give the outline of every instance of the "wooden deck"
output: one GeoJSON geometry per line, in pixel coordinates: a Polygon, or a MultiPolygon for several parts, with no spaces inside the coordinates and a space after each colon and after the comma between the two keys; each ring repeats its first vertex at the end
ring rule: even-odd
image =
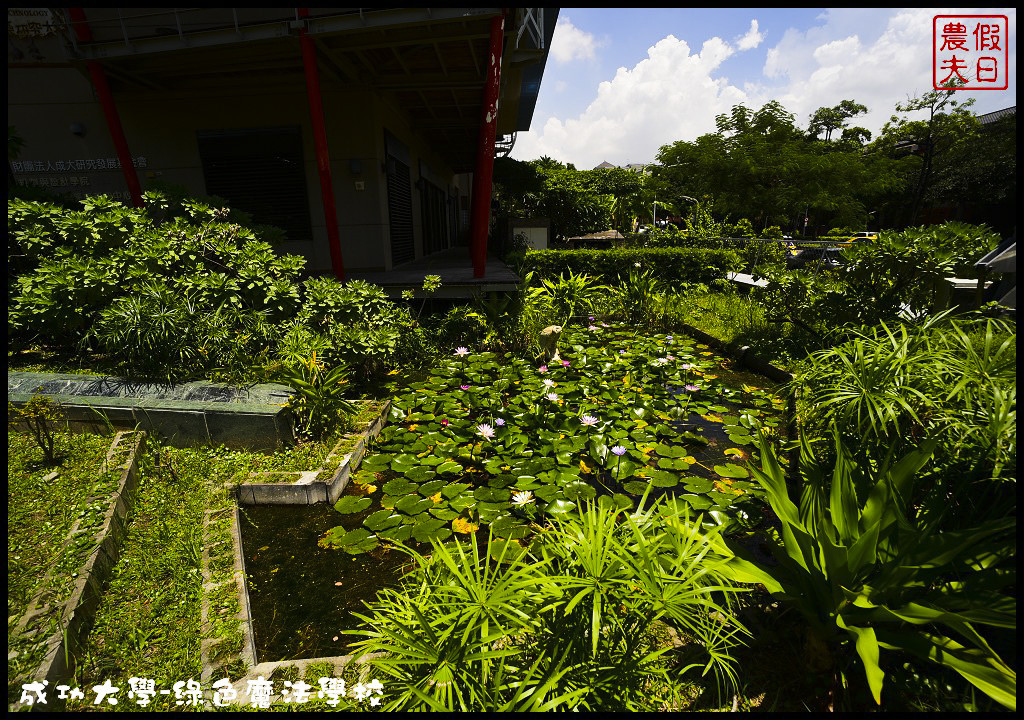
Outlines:
{"type": "Polygon", "coordinates": [[[445,298],[470,298],[489,292],[514,292],[521,280],[505,263],[494,257],[488,257],[484,277],[473,278],[473,269],[468,247],[458,247],[435,253],[397,267],[390,271],[365,272],[354,270],[347,274],[347,279],[358,279],[382,286],[390,297],[400,297],[402,290],[413,289],[418,297],[423,295],[421,288],[426,275],[440,275],[442,286],[432,297],[445,298]]]}

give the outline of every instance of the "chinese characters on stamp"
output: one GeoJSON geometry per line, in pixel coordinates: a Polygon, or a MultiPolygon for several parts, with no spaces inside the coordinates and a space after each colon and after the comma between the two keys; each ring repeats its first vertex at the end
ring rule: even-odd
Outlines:
{"type": "Polygon", "coordinates": [[[1008,88],[1009,57],[1008,52],[1008,18],[1004,15],[936,15],[933,19],[933,88],[940,89],[976,90],[988,89],[1003,90],[1008,88]]]}

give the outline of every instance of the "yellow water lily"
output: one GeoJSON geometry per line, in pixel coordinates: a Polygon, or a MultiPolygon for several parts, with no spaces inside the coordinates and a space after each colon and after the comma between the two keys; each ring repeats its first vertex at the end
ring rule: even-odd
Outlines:
{"type": "Polygon", "coordinates": [[[706,420],[710,422],[714,422],[721,423],[723,419],[719,416],[714,414],[708,413],[710,414],[701,416],[706,420]]]}
{"type": "Polygon", "coordinates": [[[362,486],[363,490],[366,495],[371,495],[377,491],[377,486],[371,484],[367,484],[362,486]]]}
{"type": "Polygon", "coordinates": [[[409,425],[408,428],[409,431],[413,431],[417,429],[419,425],[414,423],[409,425]]]}
{"type": "Polygon", "coordinates": [[[586,473],[590,473],[592,472],[591,468],[589,468],[583,460],[580,460],[579,465],[581,472],[586,473]]]}
{"type": "Polygon", "coordinates": [[[430,499],[436,504],[442,502],[442,496],[440,492],[439,492],[434,495],[430,496],[430,499]]]}

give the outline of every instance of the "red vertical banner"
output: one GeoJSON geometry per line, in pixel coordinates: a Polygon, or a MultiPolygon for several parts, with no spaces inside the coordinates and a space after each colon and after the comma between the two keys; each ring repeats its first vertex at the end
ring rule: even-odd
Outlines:
{"type": "MultiPolygon", "coordinates": [[[[143,207],[142,191],[120,120],[119,115],[102,66],[98,61],[89,60],[87,65],[92,83],[99,99],[134,207],[143,207]]],[[[92,42],[92,34],[82,8],[70,8],[69,11],[76,36],[79,42],[92,42]]]]}
{"type": "Polygon", "coordinates": [[[470,252],[474,270],[474,277],[484,277],[486,264],[496,130],[504,33],[504,11],[491,20],[487,71],[473,187],[470,252]]]}
{"type": "MultiPolygon", "coordinates": [[[[330,253],[333,271],[338,281],[343,281],[345,276],[330,165],[330,161],[320,86],[319,83],[315,48],[313,40],[304,27],[300,31],[300,39],[314,139],[318,171],[330,253]]],[[[298,8],[299,17],[308,17],[308,8],[298,8]]]]}

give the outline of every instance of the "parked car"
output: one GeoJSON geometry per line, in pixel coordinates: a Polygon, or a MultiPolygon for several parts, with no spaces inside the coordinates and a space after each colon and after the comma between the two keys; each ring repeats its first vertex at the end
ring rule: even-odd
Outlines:
{"type": "Polygon", "coordinates": [[[849,242],[840,243],[839,247],[849,247],[858,242],[864,242],[876,240],[878,237],[878,232],[865,231],[863,232],[859,232],[852,235],[849,242]]]}

